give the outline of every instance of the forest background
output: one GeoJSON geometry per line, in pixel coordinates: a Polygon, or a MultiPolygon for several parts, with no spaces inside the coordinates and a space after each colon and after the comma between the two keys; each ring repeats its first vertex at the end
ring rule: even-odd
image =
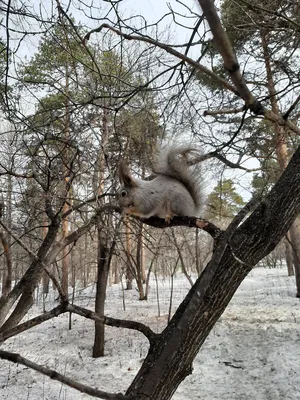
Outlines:
{"type": "MultiPolygon", "coordinates": [[[[149,340],[149,352],[140,370],[125,394],[114,398],[170,398],[179,384],[191,371],[191,365],[202,344],[244,278],[258,264],[270,267],[285,264],[287,275],[296,277],[295,296],[300,297],[300,235],[297,217],[300,208],[298,145],[299,94],[299,9],[297,1],[256,3],[227,0],[213,6],[211,1],[164,3],[164,8],[153,2],[132,7],[133,2],[65,3],[57,2],[10,1],[1,3],[1,149],[0,173],[1,185],[1,262],[0,337],[3,341],[62,313],[69,312],[69,329],[74,313],[96,321],[92,356],[99,357],[105,355],[105,324],[141,331],[149,340]],[[127,159],[136,175],[146,179],[151,173],[154,155],[161,143],[189,142],[201,149],[199,160],[206,203],[201,215],[194,218],[174,218],[169,225],[155,218],[144,221],[122,217],[114,196],[118,185],[116,171],[120,157],[127,159]],[[105,315],[106,284],[121,284],[126,291],[136,287],[139,301],[148,301],[150,277],[161,278],[172,275],[181,270],[191,286],[191,291],[159,335],[140,322],[110,318],[105,315]],[[75,293],[78,287],[85,288],[96,281],[94,313],[76,304],[75,293]],[[40,290],[44,300],[41,315],[23,322],[40,290]],[[49,311],[45,305],[50,290],[56,290],[59,304],[49,311]],[[192,273],[199,276],[195,283],[191,277],[192,273]],[[194,323],[197,329],[187,329],[194,323]]],[[[2,350],[1,357],[20,362],[25,360],[2,350]]],[[[112,399],[108,393],[97,394],[112,399]]]]}

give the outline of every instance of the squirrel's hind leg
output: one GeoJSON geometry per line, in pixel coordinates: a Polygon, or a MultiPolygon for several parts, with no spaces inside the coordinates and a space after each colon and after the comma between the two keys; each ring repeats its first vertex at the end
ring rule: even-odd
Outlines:
{"type": "Polygon", "coordinates": [[[168,198],[165,202],[165,208],[166,212],[165,217],[165,221],[168,225],[169,224],[171,220],[176,214],[172,213],[171,208],[171,204],[169,199],[168,198]]]}

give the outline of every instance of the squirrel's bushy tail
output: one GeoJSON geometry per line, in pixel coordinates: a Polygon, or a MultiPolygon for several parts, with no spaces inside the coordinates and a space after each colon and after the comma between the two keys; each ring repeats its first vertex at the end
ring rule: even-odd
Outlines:
{"type": "Polygon", "coordinates": [[[187,188],[193,199],[197,210],[201,209],[204,203],[203,186],[203,177],[199,163],[196,165],[193,164],[193,153],[195,158],[199,154],[200,150],[195,147],[187,146],[172,146],[161,149],[154,164],[154,173],[158,175],[163,175],[173,177],[179,181],[187,188]]]}

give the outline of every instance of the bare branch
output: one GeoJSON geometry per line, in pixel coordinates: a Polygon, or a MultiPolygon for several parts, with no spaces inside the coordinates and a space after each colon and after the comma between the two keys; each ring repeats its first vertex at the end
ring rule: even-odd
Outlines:
{"type": "Polygon", "coordinates": [[[0,334],[0,343],[6,340],[11,337],[23,332],[36,326],[65,312],[66,312],[65,305],[59,305],[51,310],[42,314],[14,327],[11,329],[0,334]]]}
{"type": "Polygon", "coordinates": [[[103,318],[98,316],[95,312],[75,305],[68,304],[66,307],[66,310],[71,312],[93,320],[102,322],[106,325],[120,328],[124,328],[138,331],[142,333],[146,336],[150,343],[150,344],[154,342],[158,336],[158,335],[153,332],[149,327],[139,322],[135,321],[126,320],[118,319],[113,318],[104,316],[103,318]]]}
{"type": "Polygon", "coordinates": [[[234,163],[229,160],[224,156],[217,151],[213,151],[213,152],[208,153],[201,155],[200,155],[193,160],[191,164],[192,165],[202,162],[208,159],[215,158],[219,160],[227,166],[231,168],[245,170],[243,171],[250,172],[261,171],[261,168],[257,168],[249,169],[245,167],[244,167],[238,163],[234,163]]]}
{"type": "MultiPolygon", "coordinates": [[[[184,217],[174,216],[169,223],[163,219],[156,217],[151,217],[147,219],[141,219],[143,223],[147,225],[162,229],[170,227],[180,226],[184,226],[192,228],[199,228],[205,231],[215,239],[217,239],[223,231],[216,226],[212,223],[202,218],[192,217],[184,217]]],[[[139,219],[137,216],[133,218],[139,219]]]]}
{"type": "Polygon", "coordinates": [[[239,107],[241,108],[233,109],[226,109],[212,110],[208,110],[204,111],[203,115],[206,116],[213,116],[223,114],[236,114],[244,111],[245,109],[245,107],[239,107]]]}
{"type": "Polygon", "coordinates": [[[160,48],[164,50],[170,54],[180,59],[195,68],[195,70],[202,72],[211,77],[212,79],[220,84],[237,95],[240,95],[237,91],[232,85],[222,78],[217,75],[213,72],[196,61],[172,48],[171,45],[165,44],[145,36],[142,36],[127,34],[118,29],[113,27],[108,24],[103,24],[97,28],[92,30],[85,36],[84,41],[88,41],[92,33],[99,32],[105,28],[110,30],[122,37],[128,40],[134,40],[144,42],[160,48]]]}
{"type": "Polygon", "coordinates": [[[129,396],[127,396],[120,393],[117,394],[105,392],[97,389],[92,388],[86,385],[80,383],[61,374],[56,371],[43,366],[33,362],[21,356],[20,354],[8,352],[0,349],[0,358],[10,361],[17,364],[21,364],[43,374],[49,377],[54,380],[61,382],[81,392],[101,399],[108,400],[128,400],[133,399],[129,396]]]}

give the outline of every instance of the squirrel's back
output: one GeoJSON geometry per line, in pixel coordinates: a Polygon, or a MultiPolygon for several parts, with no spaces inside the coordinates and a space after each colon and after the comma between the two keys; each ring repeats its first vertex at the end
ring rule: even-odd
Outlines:
{"type": "Polygon", "coordinates": [[[193,153],[195,156],[199,155],[199,149],[189,146],[176,146],[174,145],[160,150],[154,163],[153,172],[158,176],[162,175],[171,177],[181,182],[190,194],[195,204],[195,210],[200,211],[204,204],[203,187],[203,178],[199,164],[197,165],[193,165],[193,153]]]}

